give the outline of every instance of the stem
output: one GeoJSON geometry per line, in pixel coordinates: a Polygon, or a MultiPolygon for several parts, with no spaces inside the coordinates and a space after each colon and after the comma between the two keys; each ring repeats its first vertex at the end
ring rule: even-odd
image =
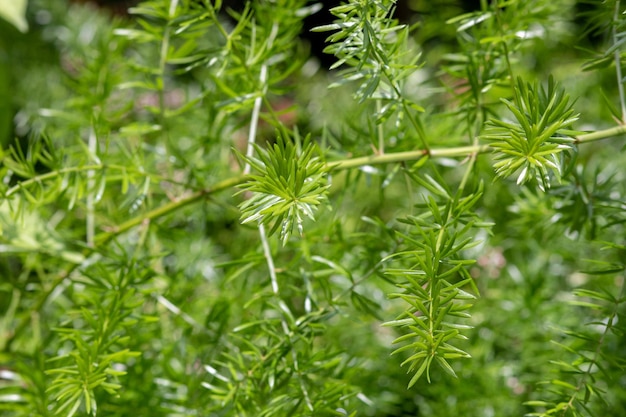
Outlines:
{"type": "MultiPolygon", "coordinates": [[[[291,313],[280,297],[280,290],[274,262],[265,227],[261,222],[258,228],[264,255],[270,276],[272,291],[278,302],[281,307],[280,315],[281,319],[281,326],[290,347],[293,362],[294,370],[297,374],[301,390],[304,396],[306,404],[311,411],[314,409],[299,369],[297,354],[293,346],[293,342],[286,315],[291,313]]],[[[243,172],[243,178],[245,178],[250,174],[251,166],[248,160],[253,156],[259,119],[260,110],[266,94],[267,86],[267,75],[268,69],[266,64],[262,64],[260,71],[259,80],[261,92],[255,99],[253,110],[251,116],[250,126],[248,136],[246,156],[247,160],[243,172]]],[[[271,46],[278,30],[278,26],[275,21],[268,42],[268,48],[271,46]]]]}
{"type": "MultiPolygon", "coordinates": [[[[401,152],[346,159],[329,162],[327,164],[328,170],[337,171],[361,167],[366,165],[385,164],[416,160],[426,156],[433,158],[442,157],[465,157],[472,154],[481,154],[492,150],[488,145],[475,146],[468,146],[426,150],[422,149],[413,151],[401,152]]],[[[160,217],[211,195],[241,184],[248,180],[248,175],[241,175],[220,182],[209,188],[200,190],[179,200],[170,202],[135,218],[129,220],[119,225],[110,231],[95,236],[95,242],[101,244],[141,223],[145,219],[154,219],[160,217]]],[[[111,169],[123,171],[128,170],[128,167],[116,165],[93,165],[64,168],[28,179],[11,188],[3,196],[7,198],[19,192],[22,188],[48,180],[59,176],[68,173],[102,169],[111,169]]],[[[581,135],[575,138],[574,144],[581,144],[605,139],[626,134],[626,124],[611,128],[581,135]]]]}
{"type": "MultiPolygon", "coordinates": [[[[254,153],[254,145],[257,132],[258,123],[260,111],[263,100],[263,96],[265,95],[267,75],[267,65],[261,65],[259,80],[261,87],[262,93],[256,97],[252,113],[248,137],[248,142],[246,154],[246,160],[250,159],[254,153]]],[[[250,163],[247,160],[243,172],[244,176],[250,174],[251,167],[250,163]]]]}
{"type": "MultiPolygon", "coordinates": [[[[622,79],[621,58],[620,48],[616,48],[614,54],[616,70],[617,81],[621,111],[622,116],[621,121],[622,124],[626,123],[626,101],[623,83],[622,79]]],[[[613,40],[613,44],[616,45],[618,41],[617,23],[619,19],[620,11],[620,0],[616,0],[613,21],[613,28],[612,32],[613,40]]]]}
{"type": "Polygon", "coordinates": [[[511,89],[511,92],[518,108],[523,108],[520,97],[515,87],[515,82],[514,75],[509,55],[510,55],[508,45],[505,39],[506,39],[505,32],[504,32],[502,19],[500,6],[498,4],[497,0],[495,0],[492,2],[498,28],[498,33],[500,34],[502,41],[501,41],[504,54],[505,62],[508,70],[511,89]]]}
{"type": "Polygon", "coordinates": [[[429,150],[429,146],[426,137],[421,121],[417,115],[414,116],[411,112],[406,100],[402,98],[402,93],[399,86],[396,83],[385,66],[383,66],[382,71],[388,80],[390,85],[401,102],[403,110],[411,123],[417,134],[422,143],[423,147],[427,150],[429,150]]]}
{"type": "Polygon", "coordinates": [[[429,154],[426,150],[420,149],[421,150],[393,153],[381,155],[372,155],[363,157],[351,158],[327,163],[327,167],[331,170],[342,170],[360,167],[366,165],[381,164],[405,161],[417,160],[429,154]]]}
{"type": "MultiPolygon", "coordinates": [[[[332,171],[337,171],[361,167],[367,165],[394,163],[415,160],[427,156],[431,158],[444,157],[464,157],[486,153],[492,149],[488,145],[472,146],[467,146],[427,150],[423,149],[412,151],[392,153],[340,160],[327,163],[327,168],[332,171]]],[[[97,244],[101,244],[141,223],[145,219],[155,219],[161,217],[216,193],[244,183],[249,179],[249,175],[241,175],[220,182],[209,188],[198,191],[188,196],[156,208],[143,215],[129,220],[117,226],[110,232],[102,233],[96,236],[95,240],[97,244]]],[[[626,133],[626,125],[623,125],[604,130],[581,135],[575,138],[574,144],[581,144],[609,138],[626,133]]],[[[19,186],[13,188],[19,189],[19,186]]]]}
{"type": "MultiPolygon", "coordinates": [[[[92,164],[89,165],[69,167],[56,170],[30,178],[30,179],[22,181],[7,190],[4,197],[8,198],[17,193],[23,188],[70,173],[88,171],[105,170],[103,169],[120,171],[125,173],[132,170],[133,173],[147,176],[144,172],[127,166],[102,164],[92,164]]],[[[186,184],[176,181],[169,181],[166,177],[158,175],[150,175],[151,178],[168,182],[179,185],[184,185],[186,184]]]]}
{"type": "Polygon", "coordinates": [[[142,215],[131,219],[117,226],[110,231],[98,234],[95,238],[96,244],[100,245],[105,243],[116,236],[140,224],[145,220],[152,220],[161,217],[216,193],[233,187],[242,183],[247,179],[247,176],[238,176],[220,182],[210,188],[198,191],[184,198],[170,202],[162,206],[156,208],[142,215]]]}
{"type": "Polygon", "coordinates": [[[380,56],[376,48],[373,48],[373,53],[380,65],[381,71],[386,78],[390,86],[393,90],[396,96],[401,103],[404,111],[422,143],[423,148],[429,151],[429,147],[421,121],[417,115],[413,116],[409,107],[406,99],[404,99],[401,89],[397,82],[397,79],[390,72],[384,58],[380,56]]]}
{"type": "MultiPolygon", "coordinates": [[[[267,74],[267,65],[263,64],[260,70],[259,80],[262,93],[256,97],[251,117],[248,139],[248,143],[246,155],[247,159],[252,158],[254,151],[254,143],[255,143],[260,111],[266,86],[267,74]]],[[[258,228],[265,258],[267,263],[271,281],[272,290],[275,296],[279,298],[279,288],[275,268],[264,225],[260,223],[258,228]]],[[[247,161],[243,172],[244,176],[249,175],[251,168],[251,164],[247,161]]],[[[286,334],[288,334],[288,327],[286,322],[282,318],[282,327],[286,334]]]]}
{"type": "Polygon", "coordinates": [[[159,71],[157,81],[157,86],[159,97],[159,115],[163,131],[166,139],[169,139],[169,130],[167,126],[165,96],[165,77],[167,58],[170,42],[171,22],[175,14],[178,2],[178,0],[171,0],[168,12],[168,21],[164,29],[163,38],[161,45],[159,64],[159,71]]]}
{"type": "MultiPolygon", "coordinates": [[[[88,170],[87,175],[88,180],[87,183],[88,190],[86,198],[86,242],[87,246],[94,247],[95,225],[95,208],[94,210],[95,202],[94,193],[96,192],[95,187],[95,182],[94,178],[95,174],[95,170],[88,170]]],[[[89,135],[88,144],[88,148],[92,157],[95,157],[97,150],[97,139],[95,131],[95,126],[92,125],[89,135]]]]}
{"type": "MultiPolygon", "coordinates": [[[[378,153],[381,154],[381,155],[385,153],[384,148],[384,131],[382,122],[380,122],[377,127],[378,147],[378,153]]],[[[376,102],[376,106],[377,114],[380,114],[381,108],[381,100],[377,98],[376,102]]]]}
{"type": "MultiPolygon", "coordinates": [[[[271,282],[272,290],[275,296],[279,297],[279,289],[275,266],[274,264],[272,255],[264,225],[260,223],[259,228],[259,234],[261,239],[263,250],[264,256],[266,260],[270,276],[271,282]]],[[[286,333],[289,329],[285,329],[285,324],[283,321],[283,327],[286,333]]]]}
{"type": "Polygon", "coordinates": [[[477,151],[470,153],[469,158],[469,162],[467,166],[458,189],[458,193],[462,193],[466,185],[472,171],[478,155],[480,147],[478,144],[478,137],[474,136],[472,148],[473,147],[477,148],[477,151]]]}
{"type": "MultiPolygon", "coordinates": [[[[561,416],[566,416],[570,410],[575,409],[575,403],[578,398],[578,394],[585,389],[587,379],[593,379],[592,371],[599,361],[603,357],[601,349],[605,342],[606,338],[614,326],[623,298],[621,297],[615,301],[614,309],[608,317],[607,322],[604,326],[604,330],[597,342],[594,353],[592,358],[583,357],[589,360],[586,371],[582,372],[582,375],[574,391],[568,401],[566,407],[563,407],[561,416]]],[[[622,281],[622,286],[620,292],[623,296],[626,281],[622,281]]],[[[587,404],[588,400],[577,400],[583,404],[587,404]]]]}
{"type": "Polygon", "coordinates": [[[427,150],[423,149],[411,151],[392,153],[381,155],[374,155],[329,162],[327,165],[330,170],[342,170],[360,167],[366,165],[394,163],[421,159],[423,157],[428,156],[433,158],[442,157],[464,157],[476,153],[484,153],[491,149],[487,144],[480,146],[468,146],[427,150]]]}
{"type": "Polygon", "coordinates": [[[576,137],[574,143],[579,144],[596,141],[613,137],[621,135],[626,133],[626,125],[615,126],[615,127],[599,131],[584,134],[576,137]]]}
{"type": "Polygon", "coordinates": [[[263,224],[259,224],[259,233],[261,240],[264,256],[265,257],[269,272],[271,281],[272,291],[278,301],[280,308],[280,314],[281,326],[289,345],[292,357],[294,368],[294,370],[298,376],[300,387],[305,399],[308,408],[312,411],[314,410],[306,385],[304,383],[298,364],[298,360],[297,353],[293,347],[294,343],[292,339],[292,333],[289,328],[289,325],[285,316],[288,314],[291,315],[288,306],[282,302],[275,266],[265,228],[263,224]]]}

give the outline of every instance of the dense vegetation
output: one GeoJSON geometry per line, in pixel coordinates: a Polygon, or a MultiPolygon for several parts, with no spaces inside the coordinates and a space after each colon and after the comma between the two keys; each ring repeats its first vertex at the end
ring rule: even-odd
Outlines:
{"type": "Polygon", "coordinates": [[[147,0],[118,17],[93,6],[56,0],[0,1],[0,178],[0,415],[5,416],[461,416],[626,416],[625,296],[626,228],[626,97],[622,70],[626,57],[626,11],[620,0],[481,0],[479,9],[467,13],[458,1],[405,2],[402,22],[394,18],[394,0],[350,0],[331,8],[304,0],[258,0],[242,8],[207,0],[147,0]],[[334,17],[313,30],[326,38],[327,69],[311,49],[303,21],[325,10],[334,17]]]}

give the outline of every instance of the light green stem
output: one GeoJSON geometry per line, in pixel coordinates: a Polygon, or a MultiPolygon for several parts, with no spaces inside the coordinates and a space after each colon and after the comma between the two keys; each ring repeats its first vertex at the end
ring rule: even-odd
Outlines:
{"type": "Polygon", "coordinates": [[[152,220],[160,217],[203,199],[211,195],[230,188],[245,182],[247,176],[242,175],[222,181],[210,188],[195,192],[190,195],[175,201],[172,201],[162,206],[156,208],[142,215],[131,219],[119,225],[108,232],[98,234],[95,239],[96,244],[99,245],[107,242],[112,238],[125,232],[140,224],[146,220],[152,220]]]}
{"type": "MultiPolygon", "coordinates": [[[[361,157],[329,162],[326,166],[332,171],[336,171],[356,168],[368,165],[385,164],[416,160],[426,157],[434,158],[447,157],[465,157],[475,154],[486,153],[491,150],[490,145],[481,145],[479,146],[469,146],[435,149],[428,151],[423,149],[419,150],[361,157]]],[[[196,192],[184,198],[164,205],[121,224],[111,231],[96,236],[96,243],[100,244],[140,224],[146,219],[153,219],[163,216],[218,192],[222,191],[241,184],[247,181],[249,177],[245,174],[222,181],[210,188],[196,192]]],[[[575,140],[576,145],[609,138],[626,133],[626,126],[619,126],[578,136],[575,140]]]]}

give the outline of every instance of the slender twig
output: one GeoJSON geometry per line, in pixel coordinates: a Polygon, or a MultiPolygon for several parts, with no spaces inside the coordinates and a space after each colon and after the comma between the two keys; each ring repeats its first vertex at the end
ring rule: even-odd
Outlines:
{"type": "MultiPolygon", "coordinates": [[[[614,55],[616,71],[617,81],[621,111],[622,116],[621,121],[622,124],[626,124],[626,100],[622,76],[621,59],[621,53],[620,48],[615,48],[614,55]]],[[[620,16],[620,0],[616,0],[615,4],[612,35],[613,39],[613,44],[617,46],[618,40],[618,23],[620,16]]]]}
{"type": "MultiPolygon", "coordinates": [[[[92,247],[94,246],[95,228],[95,193],[97,192],[95,189],[95,171],[90,169],[87,173],[88,182],[87,183],[88,188],[86,198],[86,242],[87,246],[92,247]]],[[[95,131],[95,126],[91,125],[88,141],[88,148],[92,158],[96,156],[97,150],[97,139],[95,131]]]]}
{"type": "Polygon", "coordinates": [[[507,38],[506,34],[504,30],[504,25],[502,21],[501,9],[497,1],[493,1],[493,5],[494,13],[496,19],[498,32],[500,34],[502,47],[503,49],[503,54],[509,75],[509,80],[511,87],[511,91],[518,108],[523,108],[520,96],[518,92],[515,88],[515,83],[514,74],[511,63],[510,59],[510,55],[508,45],[506,40],[507,38]]]}
{"type": "MultiPolygon", "coordinates": [[[[267,236],[264,225],[261,223],[259,226],[259,233],[263,249],[264,256],[268,267],[268,271],[270,275],[271,284],[274,295],[279,296],[279,289],[276,271],[267,236]]],[[[283,327],[286,332],[289,329],[284,327],[285,323],[283,321],[283,327]]]]}
{"type": "MultiPolygon", "coordinates": [[[[34,184],[38,184],[65,174],[70,173],[94,170],[103,168],[103,165],[92,164],[92,165],[79,166],[63,168],[58,170],[51,171],[47,173],[35,176],[27,180],[21,181],[16,185],[8,189],[4,195],[6,199],[17,193],[22,189],[34,184]]],[[[118,166],[118,170],[124,167],[118,166]]]]}
{"type": "Polygon", "coordinates": [[[168,13],[168,21],[164,29],[160,53],[158,79],[156,85],[157,85],[159,102],[159,117],[164,138],[169,140],[169,127],[167,122],[165,92],[165,79],[166,67],[170,46],[171,22],[174,18],[178,4],[178,0],[170,0],[170,3],[168,13]]]}
{"type": "Polygon", "coordinates": [[[621,135],[626,134],[626,125],[615,126],[615,127],[594,132],[592,132],[577,136],[574,141],[575,144],[579,144],[601,140],[610,138],[621,135]]]}
{"type": "MultiPolygon", "coordinates": [[[[466,157],[475,153],[480,154],[489,152],[491,148],[487,145],[467,146],[426,150],[422,149],[413,151],[391,153],[339,160],[326,163],[331,171],[337,171],[356,168],[369,165],[396,163],[416,160],[426,157],[434,158],[443,157],[466,157]]],[[[107,232],[95,236],[95,242],[100,244],[140,224],[145,219],[155,219],[162,216],[217,193],[244,183],[248,180],[248,176],[240,175],[220,182],[209,188],[200,190],[180,199],[168,203],[121,224],[107,232]]],[[[23,188],[49,180],[68,173],[81,172],[92,170],[111,169],[125,171],[128,167],[116,165],[98,165],[94,164],[77,167],[68,167],[37,176],[24,181],[8,190],[5,194],[5,198],[16,194],[23,188]]],[[[616,127],[577,136],[574,141],[576,145],[615,137],[626,133],[626,125],[616,127]]]]}
{"type": "Polygon", "coordinates": [[[243,172],[244,175],[250,174],[251,166],[248,160],[254,155],[254,145],[257,132],[260,111],[263,100],[262,98],[265,94],[267,77],[267,65],[261,65],[259,80],[261,87],[261,93],[255,99],[249,130],[246,157],[247,158],[243,172]]]}
{"type": "Polygon", "coordinates": [[[199,187],[193,187],[186,183],[180,181],[176,181],[166,176],[152,173],[148,174],[140,168],[138,169],[123,165],[109,164],[91,164],[87,165],[68,167],[55,170],[29,178],[8,189],[4,195],[6,199],[16,194],[24,188],[50,180],[61,176],[67,174],[83,172],[108,170],[119,171],[125,174],[131,172],[138,175],[150,177],[154,181],[161,181],[200,191],[199,187]]]}
{"type": "MultiPolygon", "coordinates": [[[[426,157],[432,158],[447,157],[466,157],[475,154],[483,154],[491,150],[490,145],[456,147],[426,150],[424,149],[412,151],[392,153],[347,159],[330,162],[326,166],[333,171],[338,171],[370,165],[395,163],[416,160],[426,157]]],[[[198,191],[188,196],[156,208],[142,215],[129,220],[119,225],[110,231],[96,236],[96,243],[101,244],[118,235],[138,225],[145,219],[156,219],[214,194],[239,185],[249,180],[249,175],[242,175],[218,182],[213,187],[198,191]]],[[[626,134],[626,125],[581,135],[575,138],[574,144],[581,144],[614,137],[619,135],[626,134]]]]}
{"type": "MultiPolygon", "coordinates": [[[[377,127],[378,147],[377,152],[381,155],[385,153],[384,131],[383,124],[382,122],[377,122],[377,127]]],[[[376,103],[376,108],[377,114],[380,114],[382,107],[381,100],[377,98],[376,103]]]]}
{"type": "Polygon", "coordinates": [[[181,208],[201,200],[211,195],[243,183],[248,177],[242,175],[222,181],[214,185],[213,187],[198,191],[190,195],[175,201],[170,202],[129,220],[117,226],[106,232],[98,234],[95,238],[96,245],[100,245],[140,224],[145,220],[152,220],[163,216],[169,213],[174,212],[181,208]]]}
{"type": "MultiPolygon", "coordinates": [[[[588,403],[588,399],[583,401],[578,400],[579,393],[587,388],[587,381],[591,379],[593,382],[593,377],[592,372],[595,367],[598,367],[598,363],[602,356],[602,348],[605,342],[605,340],[614,327],[621,304],[618,298],[615,303],[613,310],[607,319],[600,337],[596,342],[595,350],[592,358],[581,355],[584,359],[588,360],[587,369],[583,371],[577,385],[565,406],[562,409],[561,416],[565,416],[568,415],[570,410],[574,409],[576,400],[584,404],[588,403]]],[[[623,294],[626,287],[626,282],[622,280],[622,285],[620,293],[623,294]]],[[[582,371],[582,364],[580,368],[582,371]]]]}

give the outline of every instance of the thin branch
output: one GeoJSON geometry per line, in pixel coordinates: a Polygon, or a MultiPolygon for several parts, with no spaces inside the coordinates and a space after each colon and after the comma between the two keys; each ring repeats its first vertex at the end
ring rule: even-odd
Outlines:
{"type": "MultiPolygon", "coordinates": [[[[377,153],[382,154],[386,153],[385,152],[385,148],[384,135],[383,123],[379,122],[375,122],[378,123],[377,129],[378,145],[377,153]]],[[[381,101],[382,100],[378,99],[376,101],[376,110],[377,114],[380,114],[382,106],[381,101]]]]}
{"type": "Polygon", "coordinates": [[[246,181],[247,177],[242,175],[222,181],[214,185],[213,187],[198,191],[184,198],[170,202],[164,205],[151,210],[144,214],[131,219],[111,229],[110,231],[98,234],[95,238],[96,244],[100,245],[105,243],[117,236],[140,224],[145,220],[152,220],[176,211],[181,208],[201,200],[211,195],[233,187],[246,181]]]}
{"type": "Polygon", "coordinates": [[[159,107],[159,119],[164,139],[169,142],[170,136],[170,132],[167,113],[166,115],[166,99],[165,80],[167,60],[170,48],[171,24],[175,17],[178,4],[178,0],[170,0],[170,3],[168,13],[168,20],[164,28],[160,51],[158,72],[156,81],[156,85],[158,93],[159,107]]]}
{"type": "MultiPolygon", "coordinates": [[[[272,255],[264,225],[260,223],[259,228],[259,234],[261,239],[263,250],[264,256],[266,260],[267,265],[270,276],[272,289],[274,295],[279,296],[279,289],[275,266],[274,264],[272,255]]],[[[283,321],[283,329],[287,332],[289,328],[285,328],[285,324],[283,321]]]]}
{"type": "MultiPolygon", "coordinates": [[[[576,411],[575,403],[577,400],[583,404],[585,404],[590,400],[586,399],[581,401],[578,397],[580,392],[586,389],[587,385],[587,381],[591,379],[594,383],[592,373],[594,368],[598,366],[598,363],[602,357],[602,347],[604,344],[607,337],[613,328],[617,318],[619,310],[621,306],[621,303],[618,299],[615,303],[614,308],[604,324],[604,329],[596,343],[592,359],[584,355],[580,354],[584,359],[588,360],[587,369],[583,371],[576,387],[569,399],[566,406],[562,408],[561,416],[566,416],[571,409],[576,411]]],[[[622,283],[621,294],[626,286],[624,280],[622,283]]],[[[580,368],[582,370],[582,364],[580,368]]]]}
{"type": "MultiPolygon", "coordinates": [[[[333,171],[345,170],[370,165],[394,163],[418,160],[424,157],[436,158],[441,157],[466,157],[473,154],[488,153],[491,149],[488,145],[433,149],[429,151],[424,149],[354,158],[328,162],[327,167],[333,171]]],[[[114,237],[140,224],[145,219],[155,219],[217,193],[244,183],[249,179],[246,174],[221,181],[210,188],[199,190],[188,196],[166,204],[125,222],[106,232],[98,234],[95,238],[96,244],[102,244],[114,237]]],[[[127,170],[128,167],[113,165],[98,165],[94,164],[78,167],[70,167],[40,175],[24,181],[6,191],[4,198],[7,198],[19,192],[21,188],[46,181],[67,173],[104,169],[127,170]]],[[[584,134],[576,137],[574,143],[579,144],[601,140],[621,135],[626,133],[626,125],[584,134]]]]}
{"type": "Polygon", "coordinates": [[[584,134],[576,137],[574,143],[579,144],[601,140],[610,138],[621,135],[626,134],[626,125],[622,125],[611,128],[584,134]]]}
{"type": "Polygon", "coordinates": [[[151,174],[147,174],[140,169],[133,169],[132,167],[112,164],[91,164],[87,165],[68,167],[48,172],[40,175],[34,176],[26,180],[20,182],[16,185],[8,189],[4,195],[6,199],[16,194],[23,188],[59,177],[60,176],[71,173],[108,170],[120,171],[124,173],[133,172],[131,173],[144,176],[148,176],[153,180],[157,180],[191,188],[188,184],[178,181],[174,181],[163,175],[151,174]]]}
{"type": "MultiPolygon", "coordinates": [[[[620,103],[622,116],[621,121],[622,124],[626,123],[626,100],[623,83],[622,76],[621,59],[621,55],[620,48],[615,48],[614,56],[615,62],[617,81],[620,103]]],[[[618,38],[617,25],[620,15],[620,0],[616,0],[613,21],[613,28],[612,32],[613,40],[613,44],[615,45],[619,42],[618,38]]]]}
{"type": "MultiPolygon", "coordinates": [[[[97,192],[95,189],[95,171],[90,169],[87,173],[88,182],[87,180],[88,188],[86,198],[86,242],[87,246],[92,247],[94,246],[95,226],[95,193],[97,192]]],[[[95,126],[91,125],[88,141],[88,148],[92,158],[96,156],[97,152],[97,138],[95,130],[95,126]]]]}
{"type": "MultiPolygon", "coordinates": [[[[255,99],[254,105],[252,113],[248,136],[248,140],[246,154],[247,159],[251,158],[254,153],[254,147],[257,131],[260,111],[266,89],[267,73],[267,65],[261,65],[259,80],[262,93],[258,96],[255,99]]],[[[247,160],[242,174],[247,175],[250,173],[251,167],[250,163],[247,160]]]]}
{"type": "MultiPolygon", "coordinates": [[[[482,154],[491,151],[490,145],[481,145],[479,146],[469,146],[435,149],[427,150],[423,149],[412,151],[392,153],[340,160],[327,163],[327,167],[333,171],[345,170],[370,165],[395,163],[416,160],[426,157],[434,158],[447,157],[466,157],[475,154],[482,154]]],[[[141,223],[145,219],[154,219],[168,214],[180,208],[193,203],[217,193],[244,183],[249,179],[249,175],[242,175],[222,181],[207,189],[201,190],[181,199],[154,209],[145,214],[129,220],[119,225],[111,231],[96,236],[96,243],[101,244],[141,223]]],[[[626,134],[626,125],[581,135],[575,138],[574,144],[581,144],[614,137],[619,135],[626,134]]]]}

